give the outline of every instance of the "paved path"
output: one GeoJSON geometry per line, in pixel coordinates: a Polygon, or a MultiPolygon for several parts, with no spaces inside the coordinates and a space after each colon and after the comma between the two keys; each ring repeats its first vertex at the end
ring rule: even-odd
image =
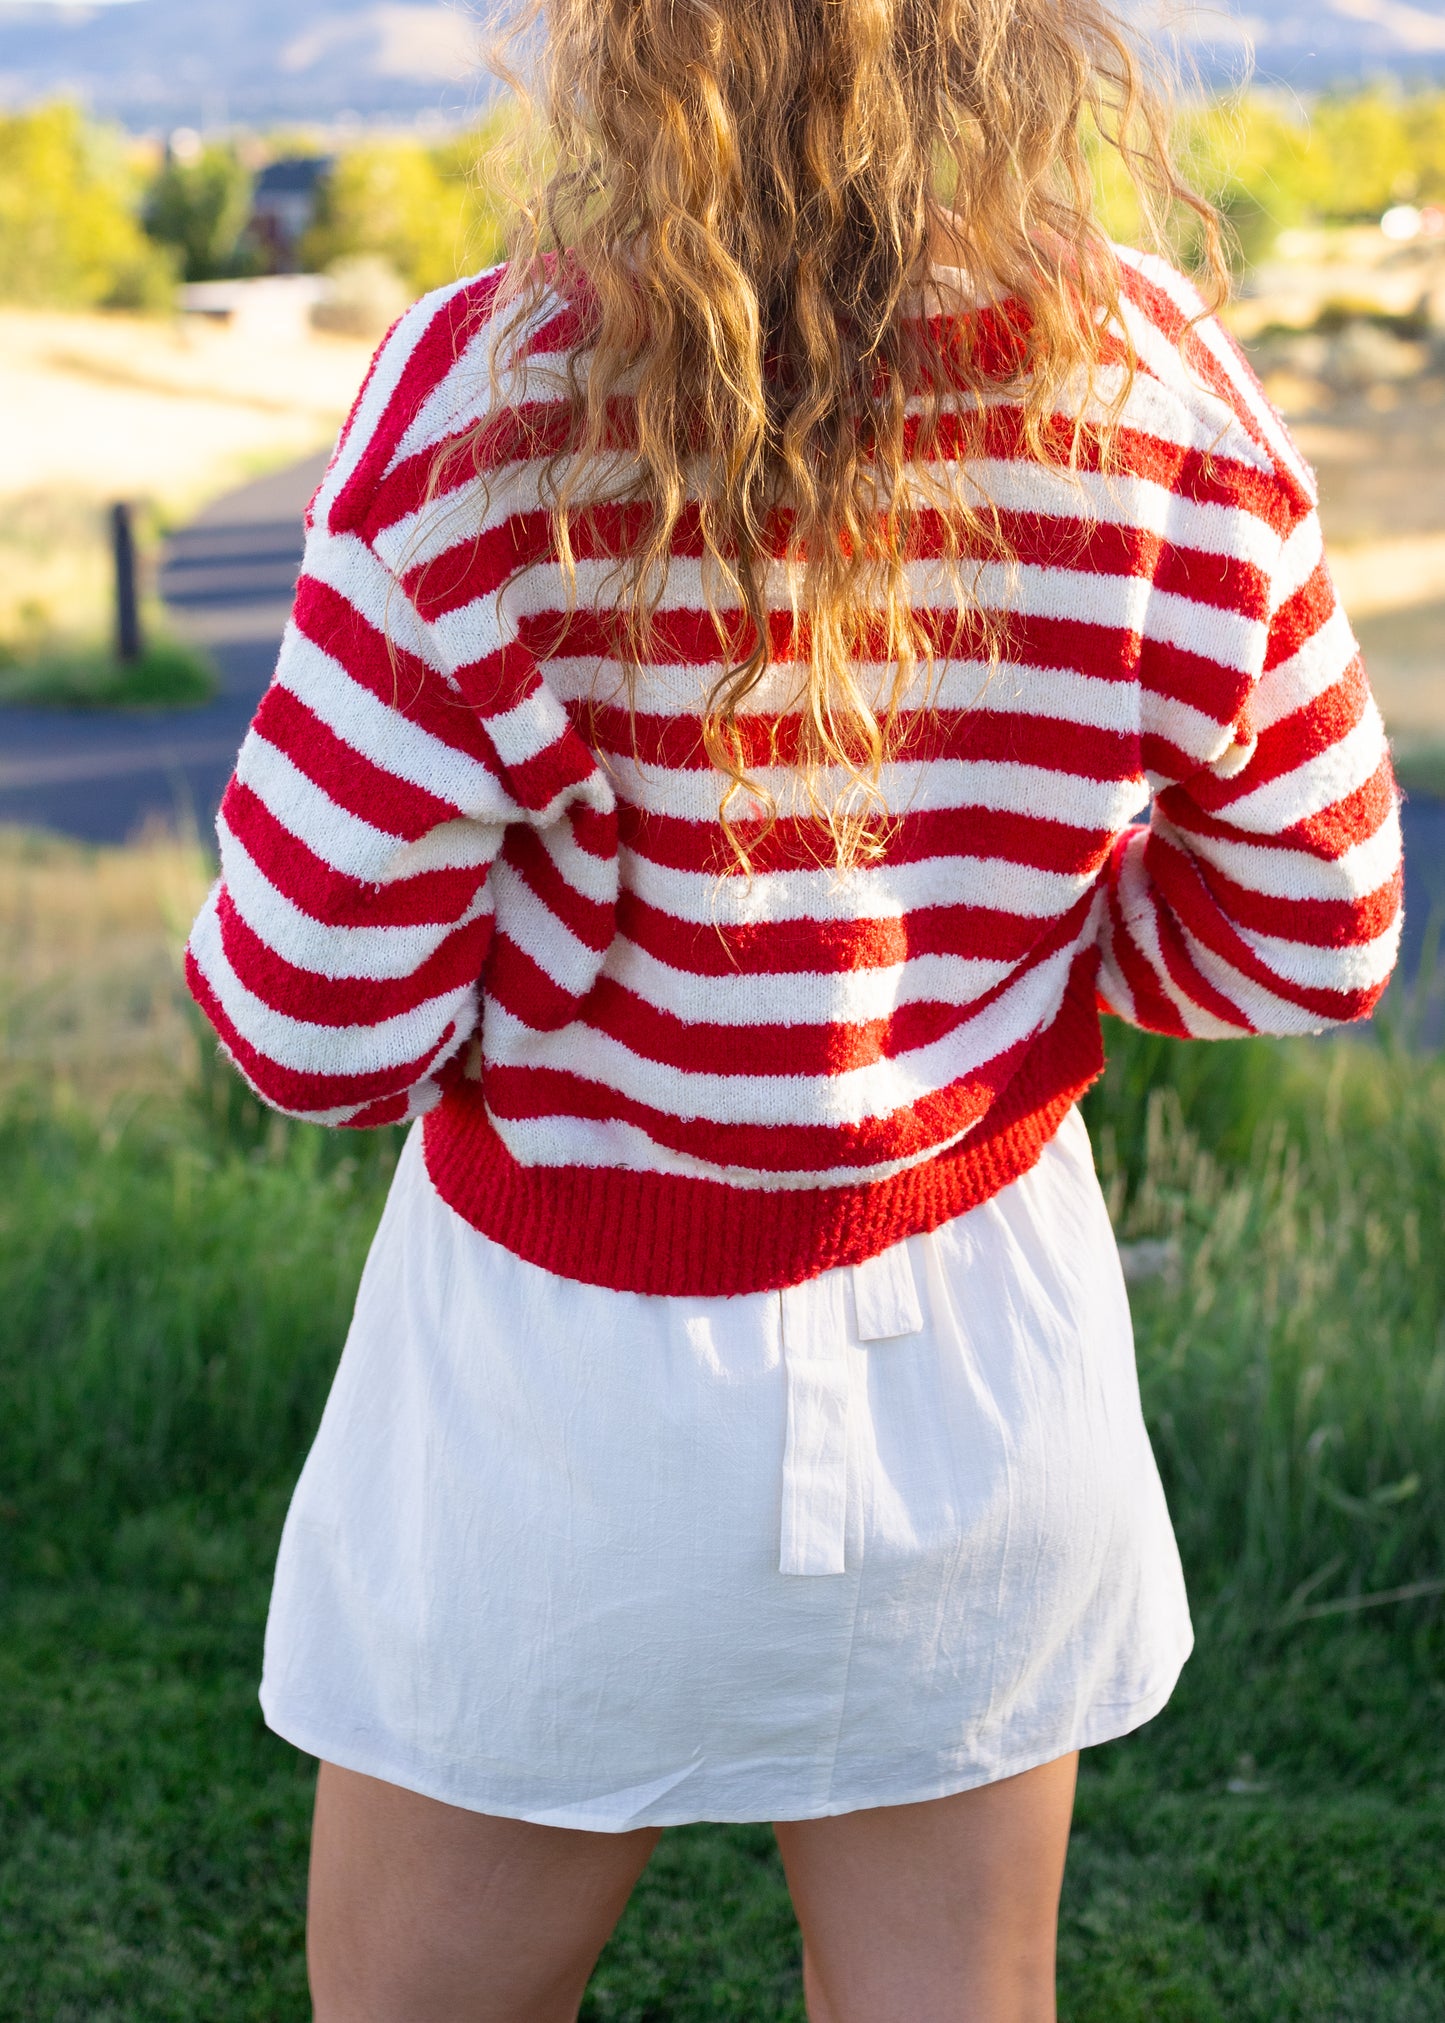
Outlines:
{"type": "Polygon", "coordinates": [[[301,515],[327,461],[323,454],[251,484],[215,503],[169,542],[159,585],[181,631],[212,651],[221,674],[221,692],[203,708],[157,715],[0,709],[0,822],[37,825],[96,842],[123,842],[149,819],[192,819],[208,830],[242,737],[270,677],[302,554],[301,515]]]}
{"type": "MultiPolygon", "coordinates": [[[[124,841],[150,818],[189,818],[208,831],[243,733],[270,676],[301,556],[301,514],[325,467],[320,454],[219,500],[170,542],[162,568],[161,589],[182,628],[211,649],[221,670],[222,693],[203,709],[148,717],[0,709],[0,821],[47,827],[91,841],[124,841]]],[[[1419,796],[1406,804],[1407,872],[1406,971],[1414,974],[1432,917],[1445,919],[1445,801],[1419,796]]]]}

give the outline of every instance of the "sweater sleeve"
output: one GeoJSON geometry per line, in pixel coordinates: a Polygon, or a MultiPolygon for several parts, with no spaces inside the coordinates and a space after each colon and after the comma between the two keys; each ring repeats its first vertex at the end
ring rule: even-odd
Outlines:
{"type": "Polygon", "coordinates": [[[431,327],[425,313],[384,347],[314,508],[295,604],[272,682],[245,740],[217,820],[221,873],[189,937],[187,982],[226,1051],[255,1092],[275,1109],[320,1123],[371,1127],[425,1112],[462,1068],[480,1014],[481,976],[495,925],[489,871],[516,825],[545,832],[561,823],[595,853],[605,852],[612,791],[502,613],[507,542],[472,543],[466,625],[425,620],[399,574],[383,562],[388,536],[376,493],[424,494],[432,444],[417,454],[416,394],[407,390],[407,366],[426,350],[431,327]],[[466,640],[466,665],[457,665],[457,635],[466,640]]]}
{"type": "Polygon", "coordinates": [[[1260,631],[1262,655],[1238,711],[1201,766],[1168,762],[1181,743],[1166,720],[1178,701],[1145,695],[1144,731],[1153,795],[1149,824],[1126,831],[1115,847],[1106,882],[1099,987],[1102,1007],[1146,1029],[1182,1037],[1305,1033],[1366,1016],[1378,1001],[1395,962],[1401,927],[1402,867],[1397,798],[1384,732],[1355,643],[1327,570],[1317,510],[1305,501],[1280,546],[1260,631]]]}

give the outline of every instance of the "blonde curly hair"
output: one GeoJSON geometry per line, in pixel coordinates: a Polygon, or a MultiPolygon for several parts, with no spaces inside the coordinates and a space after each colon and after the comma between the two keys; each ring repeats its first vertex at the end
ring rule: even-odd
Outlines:
{"type": "MultiPolygon", "coordinates": [[[[934,652],[910,598],[909,562],[921,531],[954,575],[1008,555],[998,513],[962,471],[1000,392],[1010,400],[1030,453],[1070,460],[1078,428],[1057,426],[1066,381],[1094,381],[1111,337],[1118,357],[1120,268],[1093,202],[1091,155],[1114,148],[1133,183],[1146,236],[1161,245],[1181,205],[1213,279],[1225,280],[1216,216],[1171,164],[1167,103],[1104,0],[534,0],[504,34],[494,65],[528,110],[511,143],[534,169],[521,186],[494,359],[515,387],[517,338],[550,291],[570,297],[582,335],[569,367],[566,445],[547,461],[544,500],[574,600],[576,531],[603,493],[638,508],[608,589],[634,706],[680,520],[695,513],[723,670],[707,702],[702,738],[723,779],[719,814],[740,864],[778,809],[752,775],[739,712],[775,662],[768,619],[781,580],[794,617],[794,716],[784,757],[830,856],[845,865],[884,847],[883,767],[904,736],[899,704],[934,652]],[[939,265],[959,269],[974,297],[1005,305],[1004,315],[941,316],[939,265]],[[521,89],[511,57],[519,42],[535,52],[533,93],[521,89]]],[[[989,652],[990,617],[964,581],[957,590],[989,652]]],[[[1117,414],[1134,364],[1128,355],[1103,409],[1117,414]]]]}

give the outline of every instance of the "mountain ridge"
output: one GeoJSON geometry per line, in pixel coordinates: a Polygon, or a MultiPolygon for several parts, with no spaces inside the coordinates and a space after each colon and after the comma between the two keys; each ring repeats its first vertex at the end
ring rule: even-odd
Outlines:
{"type": "Polygon", "coordinates": [[[24,0],[0,0],[0,105],[15,106],[64,95],[134,127],[335,119],[349,113],[369,119],[461,116],[484,100],[478,19],[461,8],[430,0],[373,0],[373,5],[347,6],[340,0],[130,0],[124,5],[55,7],[24,0]]]}
{"type": "MultiPolygon", "coordinates": [[[[66,95],[133,127],[335,120],[349,113],[366,120],[464,117],[489,97],[479,58],[482,21],[457,0],[374,0],[358,6],[339,0],[129,0],[123,5],[41,5],[38,0],[0,0],[0,107],[66,95]]],[[[1152,0],[1132,0],[1176,39],[1207,82],[1241,77],[1251,39],[1255,78],[1305,91],[1382,72],[1411,77],[1445,77],[1445,0],[1237,0],[1237,10],[1205,0],[1152,0]]]]}

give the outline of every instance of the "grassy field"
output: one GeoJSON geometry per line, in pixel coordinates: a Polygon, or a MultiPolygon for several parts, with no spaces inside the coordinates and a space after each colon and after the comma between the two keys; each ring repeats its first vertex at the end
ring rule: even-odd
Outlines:
{"type": "Polygon", "coordinates": [[[149,586],[163,533],[231,487],[310,453],[333,439],[367,367],[370,341],[307,332],[239,333],[188,321],[0,307],[0,409],[7,417],[6,451],[0,479],[0,700],[25,700],[24,681],[47,661],[89,652],[108,635],[112,590],[106,507],[117,498],[135,502],[143,572],[149,586]]]}
{"type": "MultiPolygon", "coordinates": [[[[173,939],[205,874],[196,852],[158,839],[144,852],[95,854],[11,838],[0,858],[0,924],[6,1045],[0,1123],[0,2016],[59,2023],[305,2017],[301,1935],[311,1766],[263,1730],[254,1698],[269,1568],[287,1496],[321,1406],[396,1144],[292,1128],[262,1115],[188,1028],[173,989],[173,939]],[[108,1027],[90,1007],[130,1007],[108,1027]]],[[[1189,1574],[1200,1644],[1172,1706],[1148,1729],[1086,1759],[1062,1921],[1061,2012],[1068,2023],[1437,2023],[1445,2005],[1445,1065],[1391,1038],[1187,1050],[1117,1032],[1089,1121],[1123,1237],[1158,1268],[1134,1293],[1145,1402],[1189,1574]]],[[[801,2023],[796,1934],[767,1829],[696,1827],[668,1834],[594,1980],[588,2023],[801,2023]]]]}

